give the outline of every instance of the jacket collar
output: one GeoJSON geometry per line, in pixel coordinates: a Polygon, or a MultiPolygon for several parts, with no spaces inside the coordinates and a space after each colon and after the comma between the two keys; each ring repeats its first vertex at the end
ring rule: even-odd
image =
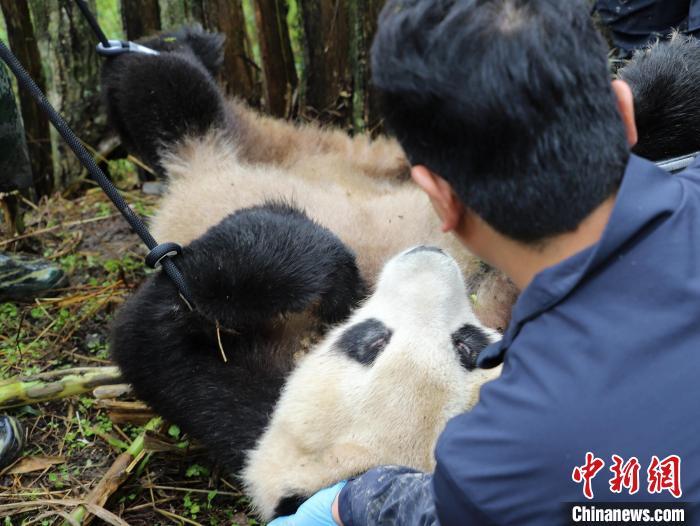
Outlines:
{"type": "Polygon", "coordinates": [[[678,180],[654,164],[632,154],[626,168],[611,216],[599,242],[563,261],[538,273],[531,283],[521,294],[513,309],[512,318],[502,340],[491,345],[481,353],[478,362],[480,367],[491,368],[502,363],[506,352],[525,324],[556,305],[572,292],[586,276],[607,261],[648,224],[662,217],[672,214],[678,206],[682,190],[678,180]]]}

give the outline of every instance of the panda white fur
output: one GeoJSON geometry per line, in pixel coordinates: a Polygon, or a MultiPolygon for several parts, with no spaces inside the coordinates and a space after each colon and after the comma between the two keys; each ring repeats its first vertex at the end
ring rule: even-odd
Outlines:
{"type": "Polygon", "coordinates": [[[221,37],[194,28],[146,40],[144,44],[163,51],[160,56],[128,54],[108,59],[103,70],[103,93],[110,119],[129,150],[157,169],[167,180],[167,190],[150,225],[156,240],[188,244],[232,212],[272,199],[293,202],[312,218],[335,233],[355,253],[360,272],[370,285],[374,283],[382,266],[394,254],[418,244],[436,245],[454,254],[467,280],[469,294],[477,294],[476,312],[488,326],[504,328],[517,292],[507,279],[490,272],[451,235],[441,234],[439,221],[427,197],[410,180],[407,159],[396,141],[386,138],[371,139],[362,135],[352,138],[340,130],[323,129],[313,125],[297,126],[282,120],[261,116],[237,100],[227,100],[213,78],[221,63],[221,37]],[[497,287],[492,286],[491,276],[498,280],[497,287]]]}
{"type": "Polygon", "coordinates": [[[374,294],[342,325],[334,329],[294,370],[286,384],[265,433],[248,457],[243,475],[245,486],[255,508],[265,521],[288,510],[285,505],[297,503],[322,488],[380,465],[393,464],[430,472],[434,467],[433,449],[448,419],[470,408],[476,403],[480,386],[495,376],[495,372],[475,369],[475,361],[481,348],[498,338],[497,334],[481,326],[470,308],[460,270],[455,261],[439,249],[419,247],[396,256],[383,269],[374,294]]]}

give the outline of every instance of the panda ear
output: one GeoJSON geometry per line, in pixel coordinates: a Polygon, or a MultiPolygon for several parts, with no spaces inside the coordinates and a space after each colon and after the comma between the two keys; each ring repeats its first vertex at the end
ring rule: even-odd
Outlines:
{"type": "Polygon", "coordinates": [[[369,318],[350,327],[343,332],[336,342],[336,348],[341,352],[350,358],[364,365],[372,365],[376,358],[381,353],[391,340],[393,331],[380,321],[373,318],[369,318]]]}
{"type": "Polygon", "coordinates": [[[469,324],[465,324],[452,334],[452,342],[455,350],[458,354],[461,363],[464,368],[469,371],[476,369],[479,355],[483,349],[492,343],[491,339],[486,331],[475,325],[469,324]]]}

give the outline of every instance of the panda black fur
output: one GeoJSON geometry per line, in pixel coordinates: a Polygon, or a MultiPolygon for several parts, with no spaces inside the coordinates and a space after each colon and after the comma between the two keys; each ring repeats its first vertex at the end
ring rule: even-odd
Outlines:
{"type": "Polygon", "coordinates": [[[108,59],[103,70],[103,92],[110,118],[128,149],[157,169],[167,179],[167,190],[150,225],[156,240],[188,244],[233,211],[259,204],[266,199],[293,200],[315,220],[332,231],[355,252],[362,275],[371,285],[390,256],[417,244],[437,245],[455,255],[467,279],[469,292],[478,294],[477,314],[492,327],[504,327],[515,295],[514,287],[503,277],[496,287],[484,287],[485,267],[465,250],[453,236],[440,233],[440,223],[427,197],[410,181],[407,159],[396,141],[386,138],[371,140],[362,134],[350,139],[344,132],[310,125],[300,126],[258,114],[239,101],[226,99],[213,77],[221,63],[221,37],[193,29],[148,39],[144,44],[165,51],[158,56],[127,54],[108,59]]]}
{"type": "Polygon", "coordinates": [[[302,338],[305,333],[315,337],[325,325],[342,321],[367,293],[352,253],[328,230],[318,225],[292,206],[278,202],[236,212],[186,247],[176,261],[189,285],[196,310],[190,311],[167,276],[161,273],[152,276],[120,310],[112,330],[111,347],[113,357],[140,398],[147,402],[159,413],[201,441],[215,457],[233,471],[240,467],[242,452],[252,447],[266,425],[285,378],[293,365],[295,354],[303,353],[302,338]],[[228,359],[224,364],[221,348],[228,359]]]}

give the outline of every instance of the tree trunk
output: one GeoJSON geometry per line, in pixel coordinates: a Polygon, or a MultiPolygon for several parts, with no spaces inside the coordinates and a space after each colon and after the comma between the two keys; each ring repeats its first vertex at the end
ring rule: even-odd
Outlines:
{"type": "MultiPolygon", "coordinates": [[[[24,129],[35,189],[37,197],[50,194],[53,190],[54,185],[50,135],[48,118],[40,109],[26,90],[20,89],[19,93],[24,129]]],[[[0,6],[6,22],[9,43],[12,50],[42,91],[46,90],[46,84],[42,67],[41,60],[27,2],[12,0],[0,0],[0,6]]]]}
{"type": "Polygon", "coordinates": [[[204,26],[207,30],[223,33],[226,37],[224,62],[220,76],[227,92],[242,98],[254,105],[259,105],[259,93],[250,55],[250,46],[247,39],[244,15],[241,0],[201,0],[204,26]]]}
{"type": "Polygon", "coordinates": [[[178,27],[184,24],[186,18],[184,0],[160,0],[160,15],[162,28],[167,30],[173,28],[178,27]]]}
{"type": "Polygon", "coordinates": [[[127,40],[135,40],[141,37],[150,35],[157,32],[161,29],[160,12],[158,0],[121,0],[121,7],[122,21],[126,34],[127,40]]]}
{"type": "Polygon", "coordinates": [[[194,20],[198,22],[203,23],[204,19],[203,0],[184,0],[185,11],[185,15],[186,19],[190,22],[194,20]]]}
{"type": "Polygon", "coordinates": [[[358,93],[354,100],[362,107],[357,109],[356,114],[364,122],[365,130],[373,134],[380,132],[382,128],[382,118],[377,94],[372,85],[371,80],[370,50],[377,27],[377,19],[386,0],[357,0],[356,20],[355,24],[357,44],[356,64],[354,68],[354,88],[358,93]]]}
{"type": "Polygon", "coordinates": [[[266,107],[271,114],[281,117],[288,117],[294,113],[294,105],[296,97],[297,78],[288,27],[286,19],[287,8],[285,0],[255,0],[255,11],[264,75],[264,88],[266,107]]]}
{"type": "MultiPolygon", "coordinates": [[[[73,0],[44,0],[43,2],[31,3],[32,8],[44,9],[49,13],[48,26],[44,34],[50,59],[52,75],[49,93],[52,102],[80,138],[89,145],[96,145],[106,132],[106,119],[99,95],[99,75],[101,63],[95,49],[97,40],[73,0]]],[[[59,175],[60,187],[64,188],[77,179],[84,169],[62,140],[57,139],[58,161],[54,166],[59,175]]],[[[90,0],[89,6],[95,12],[95,0],[90,0]]]]}
{"type": "Polygon", "coordinates": [[[351,41],[350,10],[347,3],[340,0],[299,0],[304,29],[304,45],[306,68],[305,106],[309,107],[321,121],[344,125],[350,125],[352,118],[352,73],[350,69],[349,52],[351,41]]]}

